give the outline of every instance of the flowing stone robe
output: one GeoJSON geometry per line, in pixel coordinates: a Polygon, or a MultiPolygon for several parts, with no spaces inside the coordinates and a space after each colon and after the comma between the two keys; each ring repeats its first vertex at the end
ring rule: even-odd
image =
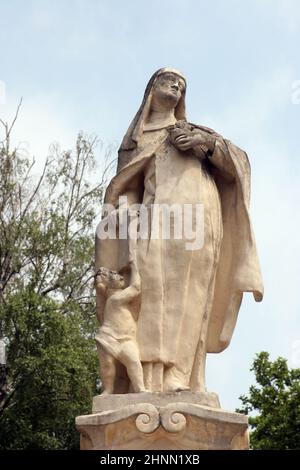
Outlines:
{"type": "MultiPolygon", "coordinates": [[[[185,250],[188,239],[139,239],[137,245],[137,263],[141,281],[141,304],[137,322],[137,339],[144,371],[146,388],[153,391],[168,390],[170,385],[176,383],[182,389],[189,387],[192,391],[205,391],[205,357],[207,352],[219,353],[228,346],[235,326],[244,291],[253,292],[256,301],[261,301],[263,293],[263,287],[255,243],[248,210],[250,193],[250,167],[246,153],[210,129],[200,126],[193,127],[216,137],[214,153],[206,152],[205,159],[198,158],[196,150],[180,151],[169,141],[167,129],[137,133],[138,123],[146,109],[152,86],[148,85],[142,106],[130,129],[130,135],[136,134],[137,144],[134,149],[130,149],[127,133],[123,142],[124,159],[120,154],[118,171],[106,191],[105,202],[117,206],[119,196],[126,195],[131,203],[160,204],[204,204],[204,246],[199,250],[185,250]]],[[[96,269],[102,265],[115,270],[121,270],[126,264],[126,247],[123,240],[99,240],[96,236],[96,269]]],[[[103,309],[103,300],[97,296],[97,306],[100,323],[103,309]]],[[[122,388],[116,383],[116,393],[126,389],[122,388]]],[[[181,114],[184,108],[180,102],[181,114]]]]}

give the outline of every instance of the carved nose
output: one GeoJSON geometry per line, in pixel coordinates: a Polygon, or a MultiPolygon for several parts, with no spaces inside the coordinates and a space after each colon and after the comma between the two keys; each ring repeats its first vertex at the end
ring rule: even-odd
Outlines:
{"type": "Polygon", "coordinates": [[[176,90],[177,92],[179,88],[178,84],[173,84],[172,83],[171,88],[176,90]]]}

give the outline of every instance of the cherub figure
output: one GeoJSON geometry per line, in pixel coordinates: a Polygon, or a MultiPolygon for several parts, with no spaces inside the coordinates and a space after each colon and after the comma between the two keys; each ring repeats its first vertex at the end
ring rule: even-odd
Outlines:
{"type": "Polygon", "coordinates": [[[126,367],[129,379],[134,392],[145,392],[143,373],[138,346],[136,340],[136,321],[135,314],[139,309],[134,306],[140,303],[140,280],[135,262],[129,261],[130,277],[129,284],[126,288],[124,276],[114,271],[104,268],[100,268],[95,276],[97,290],[100,290],[107,298],[104,311],[104,320],[96,335],[96,340],[101,368],[101,377],[103,382],[104,388],[103,394],[110,394],[114,392],[114,385],[116,374],[116,366],[118,361],[126,367]]]}

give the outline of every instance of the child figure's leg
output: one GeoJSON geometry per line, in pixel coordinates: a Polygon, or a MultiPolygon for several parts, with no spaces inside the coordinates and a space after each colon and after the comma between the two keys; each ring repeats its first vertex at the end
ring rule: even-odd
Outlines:
{"type": "Polygon", "coordinates": [[[114,357],[107,353],[97,343],[97,347],[100,365],[100,373],[101,379],[103,383],[104,389],[102,394],[112,394],[114,391],[114,385],[116,374],[116,361],[114,357]]]}
{"type": "Polygon", "coordinates": [[[143,371],[141,363],[138,349],[136,345],[133,341],[127,341],[122,344],[121,351],[119,355],[119,360],[126,366],[127,372],[129,378],[134,392],[142,392],[146,391],[144,384],[143,375],[143,371]]]}

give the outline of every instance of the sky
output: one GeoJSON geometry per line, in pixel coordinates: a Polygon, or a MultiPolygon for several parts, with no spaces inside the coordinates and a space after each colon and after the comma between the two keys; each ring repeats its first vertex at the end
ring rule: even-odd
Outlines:
{"type": "MultiPolygon", "coordinates": [[[[211,127],[247,152],[252,166],[252,192],[251,213],[265,286],[265,296],[262,303],[256,303],[250,294],[245,295],[231,345],[223,353],[209,356],[207,367],[207,389],[218,393],[223,408],[232,410],[241,405],[238,396],[246,393],[254,380],[250,367],[256,353],[267,350],[273,360],[282,355],[287,358],[291,367],[300,367],[300,313],[298,293],[300,286],[299,262],[300,246],[300,220],[298,204],[300,197],[300,161],[299,156],[300,88],[300,2],[296,0],[176,0],[129,0],[125,2],[120,0],[0,0],[0,118],[11,121],[21,96],[23,101],[14,136],[37,161],[37,168],[45,160],[51,142],[59,142],[62,148],[72,148],[79,130],[96,135],[106,144],[118,145],[139,105],[147,82],[154,71],[163,66],[177,67],[187,78],[187,112],[189,121],[211,127]]],[[[101,151],[96,155],[101,165],[101,151]]]]}

